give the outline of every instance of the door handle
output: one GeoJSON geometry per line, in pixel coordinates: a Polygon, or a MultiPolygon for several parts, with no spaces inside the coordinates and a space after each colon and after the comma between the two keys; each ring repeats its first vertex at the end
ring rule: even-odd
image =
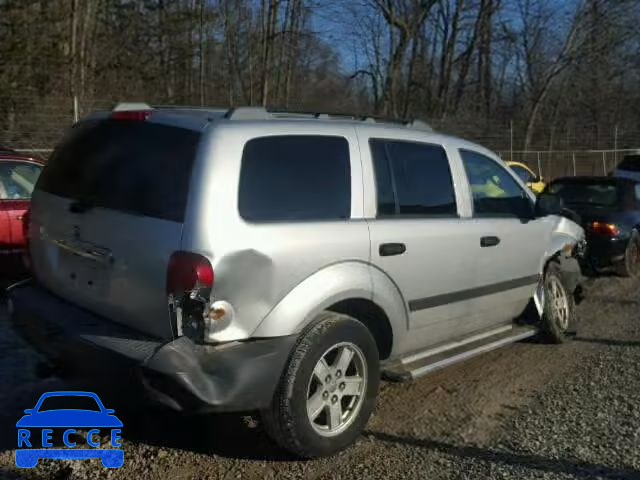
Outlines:
{"type": "Polygon", "coordinates": [[[497,246],[500,242],[500,238],[496,236],[483,236],[485,237],[481,237],[480,242],[481,247],[492,247],[497,246]]]}
{"type": "Polygon", "coordinates": [[[391,256],[400,255],[406,252],[406,245],[402,243],[384,243],[386,244],[381,244],[379,248],[379,252],[380,256],[391,256]]]}

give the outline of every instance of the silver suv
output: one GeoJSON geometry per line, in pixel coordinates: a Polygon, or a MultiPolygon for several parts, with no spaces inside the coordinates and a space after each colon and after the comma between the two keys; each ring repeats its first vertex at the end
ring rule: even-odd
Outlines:
{"type": "Polygon", "coordinates": [[[436,133],[423,123],[397,123],[324,114],[293,114],[246,107],[228,111],[124,104],[110,112],[96,113],[72,127],[46,165],[33,197],[29,234],[33,281],[14,286],[9,293],[13,326],[65,375],[77,379],[141,385],[150,399],[177,410],[193,412],[261,411],[266,431],[281,446],[303,457],[326,456],[351,444],[362,431],[374,407],[380,379],[407,381],[475,355],[541,333],[560,343],[575,326],[574,296],[581,277],[576,257],[583,238],[581,227],[561,216],[561,206],[553,196],[535,197],[495,154],[473,143],[436,133]]]}

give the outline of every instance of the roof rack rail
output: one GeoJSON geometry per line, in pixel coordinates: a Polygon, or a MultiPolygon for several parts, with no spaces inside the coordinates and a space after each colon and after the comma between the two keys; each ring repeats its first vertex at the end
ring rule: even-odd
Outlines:
{"type": "Polygon", "coordinates": [[[113,112],[130,111],[147,111],[158,109],[184,113],[190,112],[205,115],[213,115],[210,121],[221,117],[232,121],[251,120],[302,119],[335,120],[348,120],[374,124],[391,124],[424,131],[433,132],[433,128],[424,121],[391,118],[350,113],[338,112],[298,111],[245,106],[230,108],[195,106],[167,105],[156,105],[152,106],[143,102],[124,102],[114,105],[113,112]]]}
{"type": "Polygon", "coordinates": [[[307,119],[330,120],[350,120],[371,123],[394,124],[419,130],[432,132],[433,128],[425,122],[420,120],[408,120],[379,117],[348,113],[316,112],[270,109],[263,107],[237,107],[228,110],[224,117],[229,120],[258,120],[281,119],[307,119]]]}
{"type": "Polygon", "coordinates": [[[151,105],[153,109],[169,110],[180,111],[190,111],[205,112],[221,114],[226,114],[229,110],[229,108],[223,107],[192,106],[185,105],[151,105]]]}

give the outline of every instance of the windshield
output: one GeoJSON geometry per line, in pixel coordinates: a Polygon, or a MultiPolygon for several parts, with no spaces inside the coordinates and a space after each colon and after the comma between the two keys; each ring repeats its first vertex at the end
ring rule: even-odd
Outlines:
{"type": "Polygon", "coordinates": [[[566,204],[584,204],[598,206],[613,206],[618,203],[619,195],[619,189],[617,185],[612,183],[594,182],[590,183],[586,182],[558,182],[553,184],[549,188],[549,193],[556,194],[560,196],[566,204]]]}
{"type": "Polygon", "coordinates": [[[42,403],[38,409],[39,412],[57,410],[67,410],[72,409],[77,410],[102,411],[93,397],[84,395],[59,395],[57,396],[51,396],[44,398],[42,403]]]}

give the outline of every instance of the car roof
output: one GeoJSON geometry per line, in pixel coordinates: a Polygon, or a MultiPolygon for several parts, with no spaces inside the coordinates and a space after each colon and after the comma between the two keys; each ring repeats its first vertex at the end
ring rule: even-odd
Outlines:
{"type": "Polygon", "coordinates": [[[586,184],[600,183],[607,184],[617,184],[621,185],[623,184],[632,185],[638,183],[636,180],[620,177],[591,176],[567,176],[563,177],[559,177],[553,180],[551,183],[563,183],[586,184]]]}
{"type": "Polygon", "coordinates": [[[100,120],[110,118],[114,112],[134,112],[147,111],[151,112],[147,121],[201,131],[208,126],[222,127],[233,126],[237,128],[243,128],[260,130],[269,125],[277,125],[279,130],[291,126],[310,125],[321,134],[323,127],[330,127],[334,130],[336,126],[352,127],[372,133],[378,131],[381,137],[411,140],[419,137],[420,141],[446,143],[462,149],[467,148],[495,158],[499,158],[494,152],[482,146],[461,138],[437,132],[428,124],[420,120],[385,118],[355,114],[289,111],[276,110],[260,107],[217,108],[187,106],[168,106],[164,105],[154,106],[142,103],[122,103],[115,106],[113,110],[94,112],[82,120],[100,120]]]}
{"type": "Polygon", "coordinates": [[[506,161],[505,163],[509,166],[516,166],[521,167],[532,173],[533,173],[533,170],[526,164],[521,162],[513,161],[506,161]]]}
{"type": "Polygon", "coordinates": [[[9,153],[0,151],[0,161],[16,161],[36,163],[40,165],[44,165],[44,162],[40,159],[24,155],[17,153],[9,153]]]}

